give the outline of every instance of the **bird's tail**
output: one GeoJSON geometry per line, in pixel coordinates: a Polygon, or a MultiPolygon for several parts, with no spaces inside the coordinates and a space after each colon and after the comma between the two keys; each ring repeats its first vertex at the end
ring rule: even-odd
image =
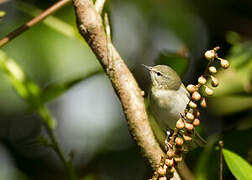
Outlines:
{"type": "Polygon", "coordinates": [[[195,129],[194,136],[194,140],[197,145],[203,147],[206,145],[206,141],[201,137],[199,133],[198,134],[196,130],[195,129]]]}
{"type": "Polygon", "coordinates": [[[206,141],[198,134],[196,130],[195,130],[193,135],[192,137],[192,141],[185,142],[185,148],[186,152],[188,150],[192,150],[198,147],[198,146],[203,147],[206,145],[206,141]]]}

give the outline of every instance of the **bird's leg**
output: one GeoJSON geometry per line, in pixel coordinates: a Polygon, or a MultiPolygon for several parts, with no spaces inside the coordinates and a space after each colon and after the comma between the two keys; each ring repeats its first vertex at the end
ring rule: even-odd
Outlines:
{"type": "Polygon", "coordinates": [[[186,118],[184,113],[180,113],[180,117],[183,119],[187,119],[186,118]]]}
{"type": "MultiPolygon", "coordinates": [[[[175,140],[175,136],[177,136],[178,132],[177,128],[175,128],[175,130],[170,129],[166,131],[165,146],[166,151],[170,149],[171,148],[172,148],[173,141],[175,140]]],[[[185,120],[186,119],[185,114],[181,113],[180,112],[180,117],[185,120]]]]}
{"type": "Polygon", "coordinates": [[[170,140],[174,132],[172,129],[170,129],[166,131],[166,136],[164,144],[165,142],[165,150],[167,151],[173,146],[170,144],[170,140]]]}

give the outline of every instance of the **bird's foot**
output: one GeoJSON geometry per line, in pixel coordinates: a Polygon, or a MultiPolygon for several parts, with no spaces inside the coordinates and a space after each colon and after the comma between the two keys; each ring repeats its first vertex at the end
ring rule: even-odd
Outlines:
{"type": "Polygon", "coordinates": [[[186,117],[184,113],[179,113],[181,118],[184,119],[186,119],[186,117]]]}
{"type": "Polygon", "coordinates": [[[165,150],[167,151],[172,148],[172,145],[170,144],[170,140],[174,132],[171,128],[170,130],[167,130],[166,132],[166,136],[164,144],[165,142],[165,150]]]}

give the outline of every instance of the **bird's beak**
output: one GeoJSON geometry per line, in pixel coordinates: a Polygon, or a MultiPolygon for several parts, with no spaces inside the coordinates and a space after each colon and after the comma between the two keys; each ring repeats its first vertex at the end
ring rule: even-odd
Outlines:
{"type": "Polygon", "coordinates": [[[150,71],[152,70],[152,67],[150,66],[148,66],[144,64],[141,65],[144,66],[146,68],[150,71]]]}

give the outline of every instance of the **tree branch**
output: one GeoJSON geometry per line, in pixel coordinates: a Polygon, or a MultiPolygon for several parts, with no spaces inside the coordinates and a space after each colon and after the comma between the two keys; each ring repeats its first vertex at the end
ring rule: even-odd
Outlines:
{"type": "MultiPolygon", "coordinates": [[[[141,148],[143,154],[149,161],[152,167],[154,168],[158,167],[160,162],[161,158],[164,154],[155,138],[150,125],[147,115],[144,102],[144,98],[142,96],[142,92],[133,76],[122,59],[117,51],[113,45],[108,46],[105,32],[100,14],[96,10],[92,3],[88,0],[73,0],[77,21],[77,25],[81,34],[87,42],[106,72],[113,85],[114,89],[120,100],[125,114],[129,129],[133,137],[141,148]],[[111,47],[112,56],[109,55],[108,47],[111,47]]],[[[174,179],[179,179],[178,175],[176,174],[174,179]]]]}
{"type": "Polygon", "coordinates": [[[27,30],[31,27],[35,25],[44,19],[51,14],[55,12],[59,9],[66,5],[66,4],[70,3],[70,0],[60,0],[44,11],[39,15],[35,17],[23,25],[19,27],[9,34],[1,39],[0,42],[0,47],[2,47],[10,41],[27,30]]]}

